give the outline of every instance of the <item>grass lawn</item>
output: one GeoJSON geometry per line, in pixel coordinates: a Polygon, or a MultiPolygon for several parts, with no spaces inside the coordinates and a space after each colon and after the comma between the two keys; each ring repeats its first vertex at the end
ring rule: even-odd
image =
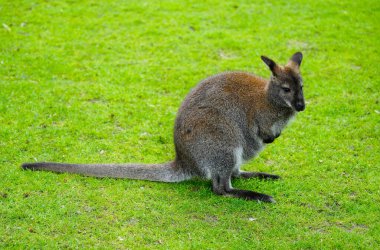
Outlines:
{"type": "Polygon", "coordinates": [[[0,0],[0,248],[21,249],[88,248],[115,249],[380,249],[380,65],[380,0],[342,1],[243,1],[56,1],[0,0]],[[234,180],[234,186],[273,195],[277,204],[266,204],[216,196],[211,191],[209,181],[193,180],[177,184],[157,183],[145,181],[89,178],[77,175],[24,171],[19,167],[22,162],[45,161],[82,163],[133,162],[156,163],[168,161],[174,158],[172,131],[177,109],[189,90],[205,77],[228,70],[244,70],[269,78],[270,72],[259,56],[266,55],[283,64],[296,51],[303,51],[302,69],[307,107],[259,157],[245,165],[243,169],[269,172],[282,176],[281,181],[234,180]]]}

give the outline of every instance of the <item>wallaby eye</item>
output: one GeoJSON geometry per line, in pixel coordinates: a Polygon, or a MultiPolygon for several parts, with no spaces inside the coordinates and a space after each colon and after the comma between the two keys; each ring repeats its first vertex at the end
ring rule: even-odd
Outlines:
{"type": "Polygon", "coordinates": [[[290,88],[286,87],[282,87],[282,90],[287,93],[288,93],[292,90],[290,88]]]}

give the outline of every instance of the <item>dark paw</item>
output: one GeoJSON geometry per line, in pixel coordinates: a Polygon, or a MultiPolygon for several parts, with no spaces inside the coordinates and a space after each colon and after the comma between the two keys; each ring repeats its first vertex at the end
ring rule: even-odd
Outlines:
{"type": "Polygon", "coordinates": [[[271,179],[275,180],[276,179],[280,179],[280,176],[266,173],[259,172],[258,174],[257,172],[257,177],[261,179],[271,179]]]}
{"type": "Polygon", "coordinates": [[[271,179],[275,180],[276,179],[280,179],[280,176],[266,173],[262,172],[249,172],[241,171],[237,177],[248,179],[246,178],[252,178],[267,179],[271,179]]]}
{"type": "Polygon", "coordinates": [[[270,136],[263,138],[263,142],[267,144],[272,143],[275,139],[275,137],[268,137],[270,136]]]}

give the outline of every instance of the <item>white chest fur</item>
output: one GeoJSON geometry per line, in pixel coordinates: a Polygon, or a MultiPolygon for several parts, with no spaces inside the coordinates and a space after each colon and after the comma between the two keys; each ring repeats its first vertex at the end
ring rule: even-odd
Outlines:
{"type": "Polygon", "coordinates": [[[272,131],[273,135],[279,135],[286,125],[292,120],[293,120],[293,117],[288,118],[290,119],[286,119],[280,120],[274,123],[271,128],[271,133],[272,131]]]}

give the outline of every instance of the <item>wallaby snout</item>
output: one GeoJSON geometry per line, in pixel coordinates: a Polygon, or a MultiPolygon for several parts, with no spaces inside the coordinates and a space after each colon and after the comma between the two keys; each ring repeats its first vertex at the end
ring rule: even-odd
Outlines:
{"type": "Polygon", "coordinates": [[[298,113],[299,112],[306,110],[305,109],[305,103],[303,102],[297,102],[296,105],[296,107],[295,107],[298,113]]]}
{"type": "Polygon", "coordinates": [[[294,107],[295,105],[295,110],[298,112],[304,111],[305,109],[305,102],[303,92],[302,85],[298,93],[295,104],[294,107]]]}

